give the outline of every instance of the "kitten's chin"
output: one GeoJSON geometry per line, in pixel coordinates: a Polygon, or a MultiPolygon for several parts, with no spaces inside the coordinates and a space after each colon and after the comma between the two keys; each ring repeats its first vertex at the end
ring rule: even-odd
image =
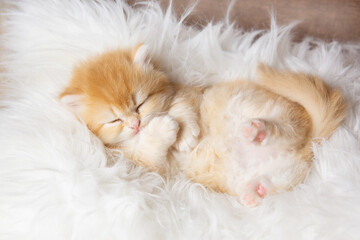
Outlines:
{"type": "Polygon", "coordinates": [[[140,134],[141,134],[141,128],[137,129],[133,129],[133,130],[128,136],[127,140],[128,140],[132,139],[140,134]]]}

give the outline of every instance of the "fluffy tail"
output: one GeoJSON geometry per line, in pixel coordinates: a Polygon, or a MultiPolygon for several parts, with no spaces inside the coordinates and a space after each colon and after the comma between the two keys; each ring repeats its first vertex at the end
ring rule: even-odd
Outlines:
{"type": "Polygon", "coordinates": [[[265,87],[275,93],[298,103],[304,107],[311,117],[313,125],[312,138],[321,137],[327,138],[338,126],[346,116],[346,110],[347,106],[340,91],[336,89],[332,89],[328,86],[320,79],[314,76],[286,71],[277,71],[261,63],[258,68],[259,84],[265,87]]]}

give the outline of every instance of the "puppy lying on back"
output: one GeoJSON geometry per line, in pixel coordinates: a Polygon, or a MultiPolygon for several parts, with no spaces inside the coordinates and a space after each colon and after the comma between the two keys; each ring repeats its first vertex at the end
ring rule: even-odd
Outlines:
{"type": "Polygon", "coordinates": [[[191,179],[215,190],[237,196],[245,204],[251,206],[257,205],[267,195],[290,189],[303,181],[309,170],[312,155],[311,144],[314,139],[328,137],[346,116],[346,106],[340,92],[329,88],[323,81],[316,77],[303,74],[284,71],[279,72],[264,65],[259,65],[257,82],[242,80],[221,83],[208,87],[182,86],[169,82],[164,73],[154,68],[145,45],[140,45],[134,49],[110,51],[80,64],[75,69],[70,84],[60,96],[62,102],[72,111],[82,118],[90,130],[100,138],[106,146],[119,149],[136,164],[166,175],[170,160],[176,170],[182,171],[191,179]]]}

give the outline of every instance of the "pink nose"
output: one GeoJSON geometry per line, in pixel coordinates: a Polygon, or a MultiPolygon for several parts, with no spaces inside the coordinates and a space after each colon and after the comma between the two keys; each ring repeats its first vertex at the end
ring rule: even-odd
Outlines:
{"type": "Polygon", "coordinates": [[[138,119],[135,119],[131,120],[131,121],[129,125],[129,128],[133,129],[138,130],[140,125],[140,120],[138,119]]]}

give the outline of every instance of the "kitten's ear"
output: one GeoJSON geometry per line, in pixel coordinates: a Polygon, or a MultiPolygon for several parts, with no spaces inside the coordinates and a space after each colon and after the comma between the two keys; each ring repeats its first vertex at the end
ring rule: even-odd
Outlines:
{"type": "Polygon", "coordinates": [[[148,46],[142,43],[138,45],[137,46],[133,53],[133,63],[140,64],[138,65],[145,66],[152,66],[150,62],[150,58],[148,53],[149,51],[149,50],[148,46]]]}
{"type": "Polygon", "coordinates": [[[83,95],[79,94],[73,94],[63,93],[60,97],[60,101],[71,111],[75,113],[79,113],[83,108],[84,104],[83,103],[83,95]]]}

